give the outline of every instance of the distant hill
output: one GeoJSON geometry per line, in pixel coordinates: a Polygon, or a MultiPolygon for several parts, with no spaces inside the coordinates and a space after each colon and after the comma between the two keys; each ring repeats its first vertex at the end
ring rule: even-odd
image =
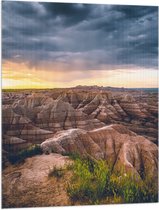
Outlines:
{"type": "Polygon", "coordinates": [[[104,86],[106,87],[102,86],[96,86],[98,85],[89,86],[83,85],[85,86],[79,85],[75,87],[72,87],[72,89],[76,89],[87,90],[97,90],[112,91],[141,91],[152,92],[156,93],[158,92],[158,88],[130,88],[118,87],[104,86]]]}

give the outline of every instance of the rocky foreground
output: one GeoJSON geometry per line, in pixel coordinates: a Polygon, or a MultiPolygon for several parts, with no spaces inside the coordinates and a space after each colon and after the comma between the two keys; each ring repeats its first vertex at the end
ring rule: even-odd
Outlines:
{"type": "Polygon", "coordinates": [[[59,132],[53,137],[48,139],[41,144],[42,149],[46,154],[54,152],[61,154],[66,154],[77,153],[81,155],[90,156],[96,159],[103,159],[113,166],[113,170],[121,169],[123,167],[130,171],[137,176],[141,177],[148,177],[156,181],[158,172],[157,167],[158,162],[157,157],[158,153],[157,146],[145,138],[141,136],[137,135],[124,127],[120,125],[115,124],[108,126],[104,127],[90,131],[86,131],[81,129],[70,129],[67,131],[59,132]]]}
{"type": "Polygon", "coordinates": [[[16,166],[10,166],[6,168],[3,172],[3,176],[2,180],[3,186],[3,201],[2,199],[3,208],[9,208],[36,207],[61,206],[62,205],[71,205],[65,189],[68,179],[70,178],[70,174],[68,173],[61,179],[54,178],[48,179],[49,170],[53,168],[54,166],[59,167],[63,167],[71,162],[68,157],[65,157],[58,154],[51,154],[49,155],[42,155],[33,157],[26,160],[24,164],[16,166]]]}
{"type": "MultiPolygon", "coordinates": [[[[3,149],[3,165],[5,169],[3,171],[3,194],[5,207],[15,205],[16,207],[31,206],[31,204],[27,204],[28,200],[18,204],[15,200],[22,192],[32,193],[31,188],[32,184],[29,179],[32,181],[38,177],[44,177],[49,165],[57,163],[59,158],[64,161],[66,157],[61,156],[76,153],[82,156],[88,156],[97,159],[103,159],[112,165],[112,170],[120,168],[124,168],[134,174],[140,179],[148,177],[152,179],[157,185],[158,157],[157,147],[158,137],[158,120],[157,93],[133,90],[116,89],[92,88],[80,87],[69,89],[39,90],[29,90],[3,93],[2,119],[3,129],[3,137],[2,141],[3,149]],[[10,154],[14,154],[33,144],[41,144],[42,149],[45,154],[27,159],[24,164],[17,166],[12,166],[7,159],[10,154]],[[59,156],[49,156],[53,153],[59,154],[59,156]],[[34,164],[39,157],[38,165],[34,164]],[[16,187],[16,195],[14,198],[14,191],[16,187]],[[29,174],[27,171],[32,170],[29,174]],[[25,185],[26,181],[29,184],[25,185]]],[[[61,202],[47,203],[50,205],[68,205],[70,204],[66,195],[65,199],[61,198],[61,202]]],[[[43,201],[43,205],[39,202],[39,206],[45,206],[46,201],[43,201]]],[[[42,186],[47,181],[42,178],[42,186]]],[[[41,179],[39,178],[39,182],[34,181],[38,186],[41,179]]],[[[43,190],[45,195],[47,184],[43,190]]],[[[37,207],[37,204],[32,205],[37,207]]]]}

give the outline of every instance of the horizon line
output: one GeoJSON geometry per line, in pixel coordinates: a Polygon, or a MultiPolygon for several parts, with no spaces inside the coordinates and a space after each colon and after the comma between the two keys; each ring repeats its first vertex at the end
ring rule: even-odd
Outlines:
{"type": "Polygon", "coordinates": [[[53,89],[66,89],[77,88],[79,87],[77,86],[81,87],[96,87],[94,86],[101,88],[110,88],[125,89],[159,89],[159,87],[120,87],[110,86],[106,86],[90,85],[78,85],[76,86],[70,87],[54,87],[50,88],[52,87],[46,87],[42,88],[38,87],[40,88],[33,87],[35,88],[1,88],[1,90],[38,90],[53,89]]]}

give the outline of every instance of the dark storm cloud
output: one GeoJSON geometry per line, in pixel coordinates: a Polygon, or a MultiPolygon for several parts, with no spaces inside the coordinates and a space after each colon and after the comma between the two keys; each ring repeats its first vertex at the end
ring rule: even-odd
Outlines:
{"type": "Polygon", "coordinates": [[[74,64],[82,64],[78,67],[85,69],[102,69],[107,66],[113,69],[126,66],[132,66],[148,68],[157,68],[157,64],[158,52],[157,48],[158,44],[158,31],[157,27],[158,15],[158,9],[157,7],[104,5],[73,4],[59,3],[16,2],[3,2],[2,7],[2,29],[3,59],[6,60],[24,61],[33,66],[41,65],[42,62],[61,62],[71,66],[74,64]]]}
{"type": "Polygon", "coordinates": [[[62,21],[62,25],[63,24],[68,26],[76,24],[88,17],[91,12],[92,5],[82,4],[72,4],[62,3],[48,4],[44,3],[41,5],[43,5],[47,12],[50,18],[55,18],[60,17],[62,21]]]}
{"type": "Polygon", "coordinates": [[[117,11],[122,12],[124,14],[125,18],[130,18],[135,19],[140,18],[146,15],[151,13],[156,12],[156,8],[154,7],[149,7],[133,6],[114,6],[113,8],[117,11]]]}

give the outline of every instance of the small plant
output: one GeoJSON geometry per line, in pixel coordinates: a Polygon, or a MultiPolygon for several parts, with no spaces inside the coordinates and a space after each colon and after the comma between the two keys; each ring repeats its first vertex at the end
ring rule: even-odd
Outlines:
{"type": "Polygon", "coordinates": [[[96,161],[89,158],[76,158],[73,165],[71,167],[72,172],[73,170],[73,175],[67,187],[67,192],[70,197],[73,201],[84,201],[89,204],[98,204],[101,200],[110,201],[113,203],[129,203],[152,202],[157,202],[158,198],[158,193],[154,186],[151,186],[153,181],[145,183],[144,180],[140,180],[136,177],[130,173],[125,173],[125,170],[121,168],[120,171],[112,171],[110,166],[101,160],[96,161]]]}
{"type": "Polygon", "coordinates": [[[69,158],[73,160],[80,159],[80,155],[77,153],[66,153],[66,152],[62,155],[67,156],[71,157],[69,158]]]}
{"type": "Polygon", "coordinates": [[[148,184],[143,180],[136,179],[135,175],[133,175],[130,173],[121,173],[120,176],[116,176],[116,175],[114,172],[111,176],[110,183],[114,192],[114,194],[118,195],[122,197],[124,203],[134,203],[153,202],[157,202],[158,200],[158,193],[154,186],[150,186],[150,184],[148,184]]]}
{"type": "Polygon", "coordinates": [[[64,173],[65,168],[64,170],[64,168],[59,168],[55,166],[51,169],[50,170],[48,176],[51,177],[53,176],[59,178],[63,177],[64,173]]]}
{"type": "Polygon", "coordinates": [[[105,162],[101,160],[96,162],[88,158],[80,160],[79,158],[75,160],[75,163],[73,167],[73,176],[68,186],[67,191],[72,200],[76,200],[87,201],[90,203],[94,204],[98,202],[98,200],[102,198],[105,193],[106,188],[105,188],[109,179],[110,173],[109,175],[110,170],[108,168],[105,164],[105,162]]]}
{"type": "Polygon", "coordinates": [[[9,161],[13,164],[23,162],[26,158],[31,157],[35,155],[37,155],[42,154],[42,150],[40,146],[36,144],[37,145],[33,145],[24,150],[20,151],[20,152],[14,155],[10,155],[9,157],[9,161]]]}

